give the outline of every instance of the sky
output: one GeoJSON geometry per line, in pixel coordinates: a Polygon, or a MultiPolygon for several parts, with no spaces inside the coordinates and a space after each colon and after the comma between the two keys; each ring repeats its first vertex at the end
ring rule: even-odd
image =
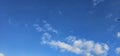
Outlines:
{"type": "Polygon", "coordinates": [[[120,6],[120,0],[0,0],[0,56],[120,56],[120,6]]]}

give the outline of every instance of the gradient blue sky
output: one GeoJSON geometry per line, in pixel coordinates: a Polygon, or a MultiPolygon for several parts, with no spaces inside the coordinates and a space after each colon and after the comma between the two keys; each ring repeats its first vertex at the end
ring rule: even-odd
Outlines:
{"type": "Polygon", "coordinates": [[[77,39],[82,39],[91,40],[95,42],[106,43],[109,47],[108,55],[111,56],[117,56],[116,52],[115,54],[115,49],[118,47],[120,47],[120,39],[117,35],[118,32],[120,32],[120,20],[117,19],[120,19],[120,0],[0,0],[0,53],[2,53],[6,56],[79,56],[81,55],[70,52],[66,51],[62,52],[61,51],[59,48],[55,48],[48,45],[41,44],[41,37],[43,33],[41,32],[36,31],[35,27],[32,25],[37,24],[39,24],[42,28],[44,25],[44,21],[47,21],[52,27],[58,31],[60,32],[52,38],[52,39],[61,41],[66,42],[65,37],[72,35],[77,37],[77,39]]]}

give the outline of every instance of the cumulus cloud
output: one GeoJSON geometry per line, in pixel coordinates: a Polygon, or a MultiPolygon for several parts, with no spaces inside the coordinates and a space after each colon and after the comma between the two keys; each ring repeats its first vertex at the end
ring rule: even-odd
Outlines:
{"type": "Polygon", "coordinates": [[[117,35],[118,38],[120,38],[120,32],[118,32],[117,35]]]}
{"type": "Polygon", "coordinates": [[[117,53],[115,54],[120,54],[120,47],[119,47],[117,48],[116,48],[115,52],[117,53]]]}
{"type": "Polygon", "coordinates": [[[4,54],[2,53],[0,53],[0,56],[4,56],[4,54]]]}

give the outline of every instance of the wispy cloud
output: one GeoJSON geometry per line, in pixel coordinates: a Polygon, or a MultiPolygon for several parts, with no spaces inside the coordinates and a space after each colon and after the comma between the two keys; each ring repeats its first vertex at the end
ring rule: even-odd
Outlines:
{"type": "Polygon", "coordinates": [[[115,54],[120,54],[120,47],[119,47],[117,48],[116,48],[115,52],[117,53],[115,54]]]}
{"type": "Polygon", "coordinates": [[[42,38],[42,39],[41,43],[45,44],[49,42],[51,39],[52,35],[49,33],[43,33],[42,38]]]}
{"type": "Polygon", "coordinates": [[[104,2],[104,0],[92,0],[93,2],[93,6],[96,7],[98,5],[102,2],[104,2]]]}
{"type": "Polygon", "coordinates": [[[33,24],[33,25],[38,32],[45,32],[45,28],[44,30],[39,24],[33,24]]]}
{"type": "Polygon", "coordinates": [[[50,33],[56,33],[57,36],[58,34],[57,35],[58,31],[55,29],[49,24],[45,21],[44,22],[43,28],[42,26],[41,28],[39,24],[34,24],[35,29],[40,32],[42,32],[41,42],[42,44],[46,44],[56,48],[58,48],[62,51],[66,51],[80,55],[87,56],[102,56],[100,55],[105,56],[107,56],[107,53],[109,49],[108,45],[104,43],[95,42],[91,40],[79,39],[76,38],[78,37],[70,35],[67,37],[64,38],[68,40],[67,41],[55,40],[54,41],[52,37],[54,37],[54,35],[50,33]]]}
{"type": "Polygon", "coordinates": [[[52,32],[57,34],[59,32],[55,29],[49,24],[45,21],[43,21],[44,24],[42,28],[39,24],[33,24],[33,25],[38,32],[52,32]]]}
{"type": "Polygon", "coordinates": [[[2,53],[0,53],[0,56],[4,56],[4,54],[2,53]]]}

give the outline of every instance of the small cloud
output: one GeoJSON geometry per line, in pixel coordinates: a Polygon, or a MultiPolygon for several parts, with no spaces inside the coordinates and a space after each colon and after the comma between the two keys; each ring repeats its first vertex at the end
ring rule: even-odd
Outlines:
{"type": "Polygon", "coordinates": [[[69,41],[67,42],[72,42],[76,40],[76,36],[69,36],[65,39],[69,41]]]}
{"type": "Polygon", "coordinates": [[[44,20],[43,22],[44,24],[42,28],[39,24],[33,24],[33,25],[38,32],[49,32],[56,33],[57,35],[58,31],[57,30],[53,28],[50,24],[46,23],[48,22],[44,20]]]}
{"type": "Polygon", "coordinates": [[[107,56],[106,53],[109,49],[109,48],[107,44],[102,45],[97,43],[96,45],[95,43],[94,51],[96,55],[102,55],[104,52],[104,56],[107,56]]]}
{"type": "Polygon", "coordinates": [[[39,24],[33,24],[33,25],[38,32],[45,32],[45,31],[41,26],[40,28],[39,24]]]}
{"type": "Polygon", "coordinates": [[[0,56],[6,56],[2,53],[0,53],[0,56]]]}
{"type": "Polygon", "coordinates": [[[42,38],[42,44],[45,44],[51,39],[52,35],[48,33],[43,33],[42,38]]]}
{"type": "Polygon", "coordinates": [[[105,0],[93,0],[93,6],[95,7],[99,4],[105,0]]]}
{"type": "Polygon", "coordinates": [[[58,33],[58,31],[56,29],[52,28],[53,27],[49,24],[47,22],[44,26],[46,30],[51,32],[58,33]]]}
{"type": "Polygon", "coordinates": [[[120,54],[120,47],[119,47],[117,48],[116,48],[115,52],[117,53],[115,54],[120,54]]]}
{"type": "Polygon", "coordinates": [[[120,38],[120,32],[117,32],[117,37],[120,38]]]}

